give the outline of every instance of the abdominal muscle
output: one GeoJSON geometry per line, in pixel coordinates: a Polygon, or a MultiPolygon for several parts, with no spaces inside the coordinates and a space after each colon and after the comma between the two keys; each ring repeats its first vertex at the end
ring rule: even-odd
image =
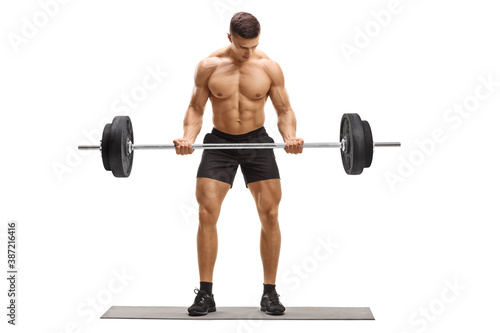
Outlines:
{"type": "Polygon", "coordinates": [[[265,119],[264,107],[267,97],[266,95],[258,99],[252,100],[239,93],[237,93],[232,96],[222,99],[211,95],[210,98],[212,104],[213,114],[213,123],[215,128],[222,132],[234,135],[244,134],[260,128],[264,125],[265,119]]]}

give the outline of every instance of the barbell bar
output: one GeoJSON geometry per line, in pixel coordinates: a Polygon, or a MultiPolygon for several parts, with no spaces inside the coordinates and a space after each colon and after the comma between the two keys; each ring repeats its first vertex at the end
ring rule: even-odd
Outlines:
{"type": "MultiPolygon", "coordinates": [[[[346,173],[350,175],[361,174],[364,168],[370,167],[372,162],[374,147],[401,147],[401,142],[374,142],[369,122],[361,120],[359,114],[347,113],[342,116],[340,134],[340,142],[305,142],[302,148],[340,148],[342,161],[346,173]]],[[[79,145],[78,150],[100,150],[105,170],[111,171],[115,177],[128,177],[131,172],[134,150],[169,150],[177,148],[174,144],[134,144],[132,122],[128,116],[116,116],[111,123],[104,127],[103,134],[100,145],[79,145]]],[[[285,148],[287,143],[253,143],[215,144],[210,143],[206,144],[193,144],[192,149],[270,149],[285,148]]]]}
{"type": "MultiPolygon", "coordinates": [[[[240,144],[234,143],[236,144],[193,144],[192,149],[272,149],[285,148],[287,143],[248,143],[240,144]]],[[[134,150],[163,150],[174,149],[177,147],[173,144],[132,144],[131,141],[127,141],[128,155],[134,150]]],[[[320,142],[308,143],[306,142],[302,144],[303,148],[340,148],[344,150],[343,145],[344,142],[320,142]]],[[[374,142],[373,147],[400,147],[402,143],[398,142],[374,142]]],[[[102,146],[96,145],[81,145],[77,147],[80,150],[100,150],[102,146]]]]}

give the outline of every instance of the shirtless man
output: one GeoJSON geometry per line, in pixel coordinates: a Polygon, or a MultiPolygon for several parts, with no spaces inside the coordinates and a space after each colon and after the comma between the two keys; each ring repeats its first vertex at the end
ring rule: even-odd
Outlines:
{"type": "MultiPolygon", "coordinates": [[[[173,141],[176,146],[176,153],[183,155],[193,153],[192,145],[201,130],[204,110],[209,97],[212,104],[214,129],[206,135],[203,143],[248,143],[275,142],[267,134],[263,126],[265,119],[264,106],[269,95],[278,116],[278,128],[286,145],[285,152],[295,154],[302,153],[303,138],[296,138],[296,118],[290,104],[284,84],[284,77],[280,66],[256,48],[259,43],[260,25],[257,19],[249,13],[240,12],[235,14],[231,20],[228,36],[230,45],[215,52],[198,64],[195,75],[195,85],[190,103],[184,118],[184,137],[173,141]]],[[[247,186],[254,197],[261,222],[260,250],[264,274],[264,290],[261,302],[261,310],[269,314],[284,314],[285,308],[280,302],[275,286],[281,241],[281,236],[278,219],[278,208],[281,198],[281,183],[273,149],[245,149],[241,150],[204,150],[197,175],[196,196],[199,206],[199,227],[197,237],[198,262],[200,277],[200,288],[195,290],[196,295],[194,303],[188,310],[189,315],[205,315],[216,310],[212,287],[212,281],[218,246],[216,225],[223,200],[231,187],[239,164],[247,186]]]]}

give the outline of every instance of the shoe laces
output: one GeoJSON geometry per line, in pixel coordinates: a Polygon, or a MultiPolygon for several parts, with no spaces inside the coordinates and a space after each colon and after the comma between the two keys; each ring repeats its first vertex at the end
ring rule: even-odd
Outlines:
{"type": "Polygon", "coordinates": [[[195,299],[195,302],[197,302],[201,300],[206,297],[208,297],[210,296],[206,291],[195,288],[194,291],[195,295],[196,293],[197,295],[195,299]]]}
{"type": "Polygon", "coordinates": [[[269,300],[270,300],[272,305],[278,305],[280,304],[279,299],[280,295],[276,293],[269,294],[269,300]]]}

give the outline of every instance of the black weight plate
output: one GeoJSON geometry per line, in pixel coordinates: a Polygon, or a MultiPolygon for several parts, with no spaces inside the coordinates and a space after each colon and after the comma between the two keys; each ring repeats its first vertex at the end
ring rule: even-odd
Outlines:
{"type": "Polygon", "coordinates": [[[104,128],[102,137],[101,142],[101,154],[103,163],[105,170],[110,171],[111,171],[111,168],[109,160],[109,140],[111,128],[111,124],[106,124],[104,128]]]}
{"type": "Polygon", "coordinates": [[[365,140],[365,163],[364,167],[368,169],[371,165],[373,157],[374,146],[373,145],[373,138],[371,128],[368,122],[366,121],[362,121],[363,125],[365,140]]]}
{"type": "Polygon", "coordinates": [[[362,174],[365,163],[366,156],[365,155],[365,141],[363,125],[362,121],[358,114],[352,113],[347,113],[342,116],[340,132],[340,140],[345,138],[348,142],[346,150],[341,152],[342,163],[347,174],[352,175],[362,174]]]}
{"type": "Polygon", "coordinates": [[[133,161],[133,151],[127,156],[127,142],[130,141],[133,143],[133,130],[131,121],[128,116],[116,116],[113,120],[111,127],[109,141],[109,159],[112,173],[116,177],[128,177],[131,172],[133,161]]]}

